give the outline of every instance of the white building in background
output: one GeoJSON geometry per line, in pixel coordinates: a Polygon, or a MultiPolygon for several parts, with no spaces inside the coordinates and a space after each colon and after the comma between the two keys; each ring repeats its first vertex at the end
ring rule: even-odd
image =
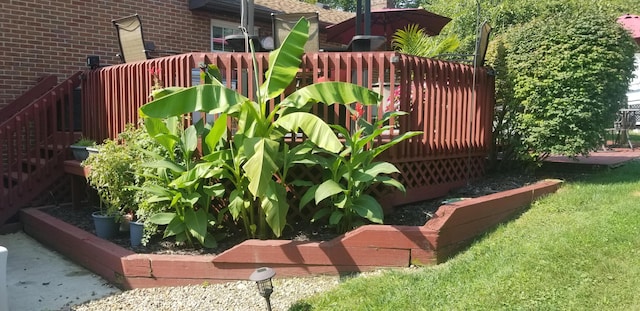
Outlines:
{"type": "Polygon", "coordinates": [[[629,108],[640,108],[640,53],[635,53],[635,69],[634,73],[635,77],[630,82],[627,94],[627,99],[629,108]]]}
{"type": "MultiPolygon", "coordinates": [[[[635,109],[640,109],[640,53],[635,53],[635,63],[634,78],[630,81],[627,93],[627,100],[628,108],[635,109]]],[[[639,113],[633,113],[636,117],[636,123],[635,121],[636,128],[640,126],[640,117],[638,117],[639,113]]]]}

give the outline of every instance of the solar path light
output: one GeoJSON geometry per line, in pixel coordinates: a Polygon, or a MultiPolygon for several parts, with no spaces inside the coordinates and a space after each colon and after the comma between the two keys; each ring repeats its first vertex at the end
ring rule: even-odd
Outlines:
{"type": "Polygon", "coordinates": [[[266,267],[262,267],[255,270],[251,275],[249,279],[256,282],[260,295],[265,298],[267,305],[267,310],[271,311],[270,296],[273,292],[272,278],[274,277],[276,273],[272,268],[266,267]]]}

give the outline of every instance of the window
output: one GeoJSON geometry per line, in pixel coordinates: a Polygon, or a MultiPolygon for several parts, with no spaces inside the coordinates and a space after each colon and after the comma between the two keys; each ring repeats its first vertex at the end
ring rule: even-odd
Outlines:
{"type": "MultiPolygon", "coordinates": [[[[236,34],[241,34],[239,23],[211,19],[211,51],[219,52],[224,51],[231,52],[232,50],[225,44],[224,37],[229,35],[236,34]]],[[[254,33],[258,34],[258,29],[255,27],[254,33]]]]}

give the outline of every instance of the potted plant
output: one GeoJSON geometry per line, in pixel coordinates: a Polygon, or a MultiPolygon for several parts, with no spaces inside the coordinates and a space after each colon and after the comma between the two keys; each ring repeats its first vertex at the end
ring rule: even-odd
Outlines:
{"type": "Polygon", "coordinates": [[[94,224],[95,232],[98,237],[105,239],[109,239],[115,237],[118,231],[118,226],[117,222],[116,215],[105,209],[103,202],[101,197],[100,200],[100,209],[92,213],[92,216],[94,224]]]}
{"type": "Polygon", "coordinates": [[[90,150],[97,150],[94,148],[96,144],[95,140],[90,139],[82,137],[70,146],[72,152],[75,159],[79,161],[84,161],[88,157],[90,150]]]}
{"type": "Polygon", "coordinates": [[[152,147],[153,143],[145,132],[134,125],[129,123],[116,139],[107,139],[99,147],[100,152],[90,155],[82,164],[91,168],[87,177],[89,183],[97,192],[103,205],[107,207],[99,209],[102,215],[114,215],[117,222],[123,223],[123,231],[128,231],[129,227],[128,221],[132,219],[127,215],[135,215],[139,203],[145,199],[145,193],[138,190],[139,186],[144,182],[143,164],[148,161],[148,155],[143,151],[152,147]]]}
{"type": "Polygon", "coordinates": [[[130,242],[132,247],[137,247],[141,245],[143,240],[144,232],[144,222],[136,221],[130,221],[129,224],[130,228],[129,230],[130,238],[130,242]]]}

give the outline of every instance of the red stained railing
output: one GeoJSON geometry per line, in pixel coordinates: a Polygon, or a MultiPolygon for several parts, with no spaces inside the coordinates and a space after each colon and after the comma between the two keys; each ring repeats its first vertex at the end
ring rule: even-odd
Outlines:
{"type": "MultiPolygon", "coordinates": [[[[490,136],[494,101],[494,78],[483,68],[478,69],[475,76],[473,67],[462,64],[417,57],[391,52],[359,52],[339,53],[329,52],[305,54],[297,80],[289,91],[320,80],[344,81],[366,86],[382,94],[384,99],[380,105],[367,108],[364,115],[370,120],[381,116],[386,109],[393,109],[394,95],[399,97],[399,109],[410,113],[396,121],[397,130],[381,139],[411,130],[422,131],[422,135],[403,142],[384,154],[385,159],[396,164],[402,172],[401,178],[407,188],[407,195],[386,196],[388,205],[396,205],[438,196],[449,190],[483,174],[490,136]]],[[[268,63],[268,53],[257,53],[258,71],[254,72],[250,53],[191,53],[102,68],[86,72],[83,82],[83,135],[99,140],[116,136],[127,123],[136,123],[138,118],[137,109],[148,101],[152,83],[150,68],[159,68],[163,86],[188,86],[199,82],[199,64],[215,64],[221,69],[225,84],[252,98],[256,88],[254,74],[261,82],[268,63]]],[[[349,111],[336,106],[317,105],[313,112],[331,122],[351,126],[349,111]]]]}
{"type": "Polygon", "coordinates": [[[31,88],[21,96],[17,98],[8,105],[2,108],[2,113],[0,113],[0,123],[5,121],[22,109],[44,94],[52,88],[57,84],[57,77],[53,75],[47,75],[39,79],[36,85],[31,88]]]}
{"type": "Polygon", "coordinates": [[[74,119],[79,121],[80,117],[74,114],[75,107],[80,107],[79,96],[73,97],[78,91],[74,92],[80,84],[82,72],[78,72],[58,85],[50,89],[43,95],[25,105],[19,110],[14,111],[6,120],[0,123],[0,224],[2,224],[21,207],[29,202],[46,189],[63,175],[62,162],[67,159],[69,153],[68,147],[78,136],[75,130],[80,130],[80,126],[74,123],[74,119]]]}

